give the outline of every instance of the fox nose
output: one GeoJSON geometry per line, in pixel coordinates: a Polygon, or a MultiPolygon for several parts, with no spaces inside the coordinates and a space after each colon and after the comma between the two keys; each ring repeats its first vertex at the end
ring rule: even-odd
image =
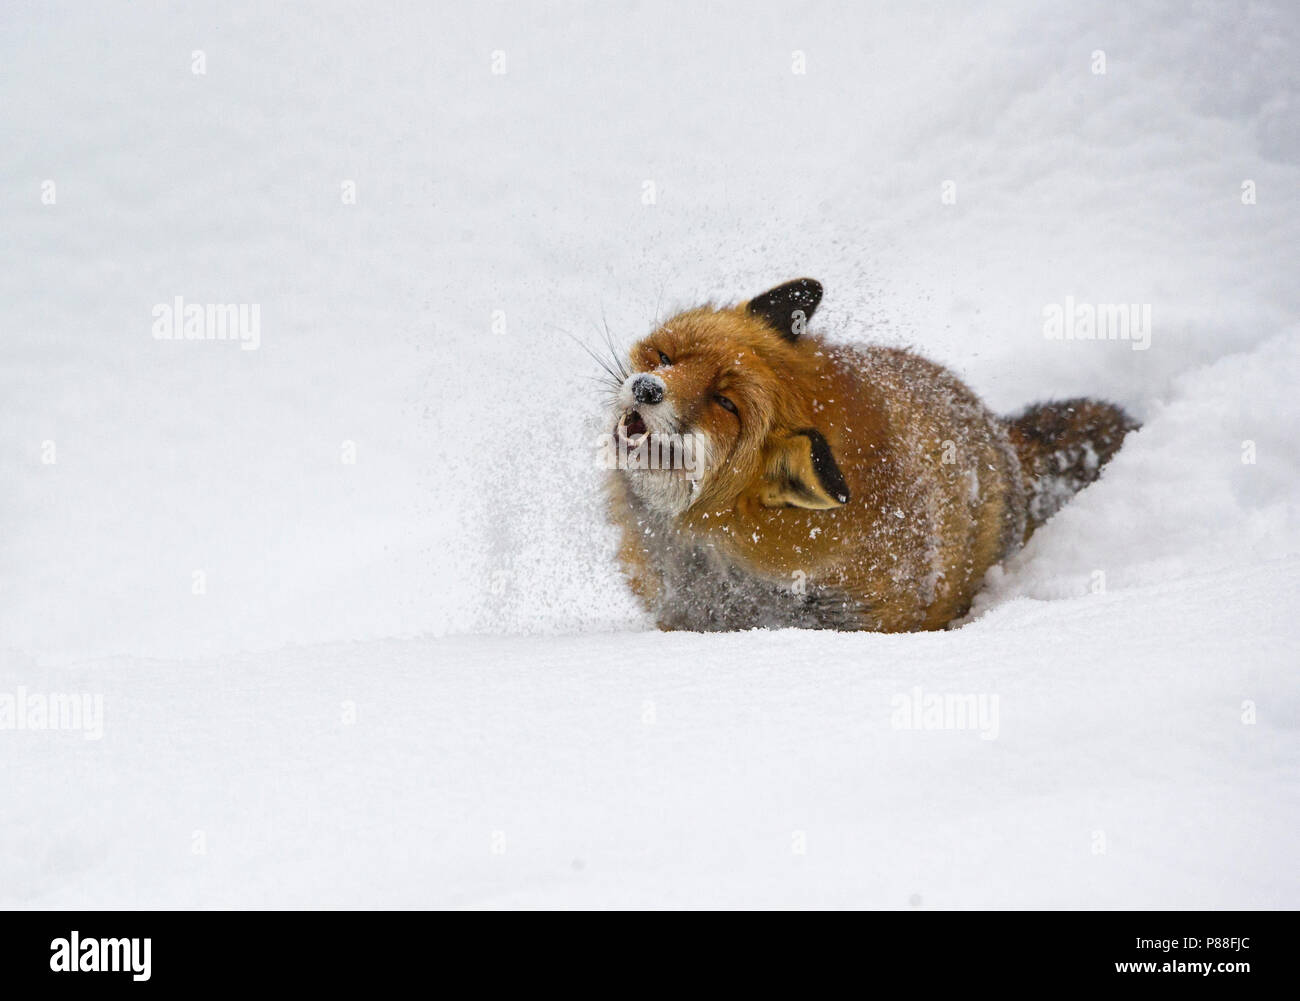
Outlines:
{"type": "Polygon", "coordinates": [[[644,373],[636,376],[631,383],[631,390],[634,398],[638,404],[647,405],[657,404],[663,400],[665,388],[663,381],[659,377],[644,373]]]}

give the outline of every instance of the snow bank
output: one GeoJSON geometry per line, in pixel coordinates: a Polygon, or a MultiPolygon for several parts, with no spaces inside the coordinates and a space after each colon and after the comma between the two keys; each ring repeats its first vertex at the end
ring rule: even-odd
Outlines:
{"type": "Polygon", "coordinates": [[[179,665],[123,658],[39,672],[48,687],[105,693],[103,738],[90,742],[77,732],[6,734],[4,785],[10,802],[33,804],[0,827],[0,906],[264,907],[367,906],[1285,907],[1296,903],[1300,880],[1290,860],[1300,809],[1293,649],[1300,559],[1072,600],[1013,599],[959,632],[905,636],[752,632],[726,635],[475,637],[328,645],[179,665]],[[985,713],[947,717],[960,728],[930,729],[929,697],[982,698],[985,713]]]}

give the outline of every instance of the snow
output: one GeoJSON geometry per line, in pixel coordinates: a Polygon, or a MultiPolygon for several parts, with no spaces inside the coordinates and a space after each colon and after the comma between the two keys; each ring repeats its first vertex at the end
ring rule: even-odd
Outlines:
{"type": "Polygon", "coordinates": [[[1027,2],[971,12],[958,5],[647,8],[197,5],[8,5],[0,38],[0,338],[0,506],[0,690],[103,695],[103,734],[0,729],[0,792],[15,808],[0,828],[0,907],[441,906],[1298,907],[1300,547],[1300,285],[1294,278],[1300,239],[1300,15],[1287,3],[1171,11],[1158,4],[1083,4],[1049,16],[1027,2]],[[677,307],[742,298],[803,274],[827,290],[813,327],[840,339],[908,344],[950,367],[1004,413],[1046,398],[1101,395],[1144,421],[1103,474],[991,577],[966,625],[938,635],[653,632],[616,574],[592,443],[603,428],[594,364],[573,341],[627,343],[677,307]],[[258,345],[152,337],[153,308],[183,300],[259,306],[258,345]],[[1150,305],[1150,343],[1045,337],[1044,310],[1068,301],[1150,305]],[[901,729],[895,714],[916,694],[996,696],[997,729],[901,729]]]}

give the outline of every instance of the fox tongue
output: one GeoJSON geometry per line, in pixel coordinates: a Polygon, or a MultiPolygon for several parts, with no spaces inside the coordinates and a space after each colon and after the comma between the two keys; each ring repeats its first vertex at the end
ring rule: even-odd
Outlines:
{"type": "Polygon", "coordinates": [[[639,414],[634,412],[625,419],[624,429],[627,437],[630,439],[646,433],[647,427],[643,419],[639,414]]]}

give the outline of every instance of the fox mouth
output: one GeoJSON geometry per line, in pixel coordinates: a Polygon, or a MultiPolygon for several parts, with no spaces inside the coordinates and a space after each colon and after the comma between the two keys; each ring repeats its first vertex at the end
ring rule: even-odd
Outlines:
{"type": "Polygon", "coordinates": [[[618,434],[631,445],[635,446],[640,444],[647,438],[648,428],[642,416],[635,410],[630,410],[623,415],[618,424],[618,434]]]}

